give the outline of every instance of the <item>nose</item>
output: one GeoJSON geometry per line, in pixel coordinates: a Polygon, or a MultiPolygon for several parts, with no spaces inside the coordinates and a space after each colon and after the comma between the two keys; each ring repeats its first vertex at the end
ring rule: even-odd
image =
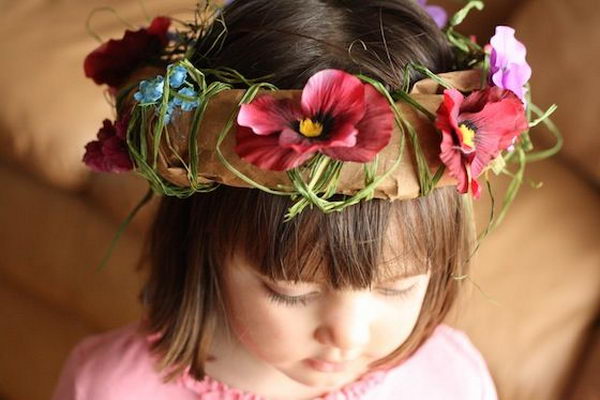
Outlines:
{"type": "Polygon", "coordinates": [[[366,346],[370,340],[372,323],[375,317],[375,313],[371,304],[368,293],[356,291],[338,291],[335,295],[331,295],[331,299],[323,306],[320,323],[315,331],[314,336],[317,341],[324,345],[350,351],[354,350],[358,350],[366,346]]]}

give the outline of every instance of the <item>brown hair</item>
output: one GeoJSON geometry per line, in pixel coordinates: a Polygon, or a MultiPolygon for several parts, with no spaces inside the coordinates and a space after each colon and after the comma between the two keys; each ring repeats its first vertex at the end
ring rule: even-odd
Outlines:
{"type": "MultiPolygon", "coordinates": [[[[412,200],[390,202],[376,199],[352,206],[341,212],[325,214],[315,209],[307,209],[291,221],[282,222],[290,201],[287,197],[268,194],[257,189],[245,189],[223,186],[212,192],[196,194],[186,199],[163,197],[147,243],[147,254],[152,268],[142,294],[147,314],[147,330],[163,334],[152,346],[161,359],[160,368],[170,368],[170,378],[189,366],[192,375],[201,380],[215,327],[228,315],[222,292],[221,265],[234,250],[241,250],[260,272],[274,279],[309,280],[318,275],[335,288],[367,288],[385,273],[383,254],[387,242],[405,266],[412,265],[432,274],[419,318],[412,334],[402,346],[377,364],[384,365],[395,363],[413,353],[441,322],[457,295],[458,283],[453,277],[465,273],[471,239],[471,220],[467,200],[452,187],[434,190],[430,195],[412,200]],[[397,242],[389,243],[385,237],[390,225],[398,228],[397,242]]],[[[248,77],[271,75],[269,81],[281,88],[298,89],[315,73],[325,68],[338,68],[353,73],[362,73],[383,82],[390,90],[403,86],[402,66],[415,61],[436,72],[449,71],[453,58],[449,46],[435,24],[413,0],[278,0],[245,0],[236,2],[223,11],[227,34],[218,50],[204,48],[220,32],[218,27],[209,33],[209,39],[200,43],[193,61],[199,67],[228,66],[248,77]]],[[[412,83],[422,77],[413,72],[409,77],[412,83]]]]}

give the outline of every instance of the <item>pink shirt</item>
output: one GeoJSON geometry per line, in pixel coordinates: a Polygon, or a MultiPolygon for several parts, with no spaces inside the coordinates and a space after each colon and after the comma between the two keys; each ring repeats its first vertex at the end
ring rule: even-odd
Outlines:
{"type": "MultiPolygon", "coordinates": [[[[149,353],[149,340],[137,331],[138,323],[133,323],[122,328],[86,338],[77,345],[71,353],[63,370],[52,400],[266,400],[260,396],[232,388],[209,377],[199,382],[187,374],[168,384],[163,383],[160,376],[153,368],[155,357],[149,353]]],[[[497,400],[496,391],[484,360],[465,334],[446,325],[439,325],[433,334],[413,356],[400,365],[386,371],[380,371],[365,375],[360,379],[340,389],[320,397],[319,400],[403,400],[497,400]]]]}

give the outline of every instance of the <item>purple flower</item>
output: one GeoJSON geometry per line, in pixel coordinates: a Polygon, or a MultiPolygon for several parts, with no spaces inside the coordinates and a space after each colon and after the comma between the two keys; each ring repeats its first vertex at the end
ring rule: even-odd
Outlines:
{"type": "Polygon", "coordinates": [[[506,26],[496,26],[495,35],[490,39],[490,44],[492,48],[490,60],[490,80],[496,86],[513,91],[524,103],[525,90],[524,86],[530,78],[532,72],[530,67],[526,61],[526,47],[514,37],[515,31],[513,28],[506,26]]]}
{"type": "Polygon", "coordinates": [[[432,18],[440,29],[444,27],[447,24],[448,18],[446,11],[443,8],[439,6],[427,5],[427,0],[417,0],[418,2],[432,18]]]}

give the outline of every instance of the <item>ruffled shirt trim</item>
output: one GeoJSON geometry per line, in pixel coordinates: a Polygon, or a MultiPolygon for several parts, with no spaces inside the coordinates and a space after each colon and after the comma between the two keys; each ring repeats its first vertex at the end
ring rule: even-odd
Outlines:
{"type": "MultiPolygon", "coordinates": [[[[200,381],[193,378],[189,373],[188,368],[180,378],[180,383],[185,387],[195,393],[201,395],[203,400],[267,400],[266,398],[252,393],[233,388],[222,382],[216,380],[207,375],[200,381]]],[[[314,400],[356,400],[363,399],[366,394],[381,384],[387,375],[387,371],[376,371],[364,375],[357,380],[337,390],[316,398],[314,400]]]]}

